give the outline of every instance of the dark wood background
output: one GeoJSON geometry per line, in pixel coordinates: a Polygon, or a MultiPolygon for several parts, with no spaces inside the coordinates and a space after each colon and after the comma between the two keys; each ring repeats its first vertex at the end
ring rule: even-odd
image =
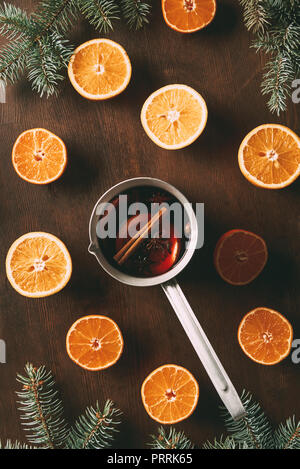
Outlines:
{"type": "MultiPolygon", "coordinates": [[[[56,378],[70,423],[89,404],[111,398],[124,412],[121,432],[115,444],[119,448],[143,448],[158,425],[145,413],[140,396],[140,386],[146,375],[161,364],[174,363],[186,366],[197,378],[200,388],[199,404],[192,417],[178,425],[199,445],[224,431],[218,408],[220,401],[160,287],[141,289],[119,284],[103,272],[94,258],[88,254],[88,224],[92,208],[101,194],[112,185],[126,178],[138,176],[159,177],[177,186],[192,202],[205,202],[205,246],[197,253],[178,280],[239,392],[244,388],[252,392],[266,410],[274,425],[294,413],[300,415],[299,386],[300,365],[293,364],[290,357],[275,367],[264,367],[254,363],[243,354],[237,342],[237,329],[242,316],[254,307],[269,306],[285,314],[294,326],[295,338],[300,337],[300,251],[299,247],[300,217],[299,207],[300,182],[282,191],[266,191],[250,185],[240,173],[237,161],[238,147],[245,134],[259,124],[278,121],[300,133],[299,106],[290,105],[289,111],[278,120],[267,111],[265,100],[259,91],[263,61],[249,46],[250,38],[242,23],[238,1],[220,0],[215,22],[205,30],[193,35],[181,35],[165,26],[160,9],[160,1],[156,0],[150,25],[140,32],[129,32],[120,22],[109,36],[123,45],[132,59],[133,75],[129,87],[121,96],[107,102],[89,102],[76,93],[67,79],[63,84],[58,98],[42,99],[33,94],[25,80],[9,90],[7,104],[0,106],[1,139],[0,178],[0,259],[0,337],[7,343],[7,364],[0,365],[0,437],[26,440],[19,421],[15,392],[18,387],[14,379],[28,361],[51,368],[56,378]],[[70,283],[60,294],[44,299],[25,299],[10,287],[5,275],[5,256],[12,242],[23,233],[36,230],[47,231],[60,237],[68,246],[74,262],[74,271],[70,283]],[[186,83],[201,92],[207,101],[209,116],[206,132],[190,147],[174,152],[161,149],[151,142],[141,127],[139,115],[143,103],[151,92],[168,83],[186,83]],[[81,316],[98,313],[110,316],[118,323],[124,335],[125,347],[122,357],[116,365],[103,372],[88,372],[75,365],[66,355],[65,338],[69,326],[81,316]],[[46,187],[32,186],[18,178],[11,164],[11,149],[16,138],[23,130],[40,126],[50,129],[65,141],[69,154],[69,165],[62,179],[46,187]],[[215,243],[222,233],[233,228],[249,229],[263,236],[269,246],[270,260],[262,275],[249,286],[235,288],[224,283],[214,270],[212,259],[215,243]]],[[[75,46],[98,35],[93,28],[83,21],[72,33],[75,46]]],[[[37,2],[22,0],[12,2],[29,9],[37,2]]]]}

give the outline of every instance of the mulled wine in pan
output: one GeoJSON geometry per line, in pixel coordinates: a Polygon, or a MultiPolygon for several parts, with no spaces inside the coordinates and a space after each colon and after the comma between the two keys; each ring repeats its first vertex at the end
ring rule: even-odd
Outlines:
{"type": "Polygon", "coordinates": [[[147,187],[136,187],[118,195],[105,206],[103,212],[100,216],[97,229],[98,241],[104,255],[111,264],[120,270],[134,277],[154,277],[168,272],[178,261],[184,253],[186,240],[184,229],[184,206],[169,193],[158,188],[146,186],[147,187]]]}

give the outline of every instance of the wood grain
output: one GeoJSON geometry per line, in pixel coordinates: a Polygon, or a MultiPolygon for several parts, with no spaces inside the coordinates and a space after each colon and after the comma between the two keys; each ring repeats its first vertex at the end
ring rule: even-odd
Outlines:
{"type": "MultiPolygon", "coordinates": [[[[45,365],[54,371],[70,423],[89,404],[111,398],[124,412],[124,421],[116,446],[120,448],[142,448],[158,425],[145,414],[140,397],[140,387],[143,380],[154,368],[165,363],[174,363],[185,366],[196,376],[200,387],[200,400],[196,411],[190,419],[179,425],[198,445],[225,431],[218,411],[219,399],[160,288],[139,289],[122,285],[107,276],[88,252],[88,224],[92,208],[100,195],[112,185],[126,178],[138,176],[154,176],[175,184],[192,202],[205,202],[205,244],[179,278],[182,288],[238,390],[246,389],[253,392],[275,424],[292,414],[300,414],[299,389],[299,367],[289,358],[275,367],[264,367],[251,362],[242,352],[237,342],[237,327],[243,315],[255,306],[269,306],[285,314],[294,326],[295,338],[300,337],[300,215],[299,210],[300,182],[282,191],[264,191],[249,184],[240,173],[237,162],[237,151],[242,138],[257,125],[268,122],[281,122],[300,134],[299,106],[292,105],[279,121],[267,111],[265,100],[259,92],[263,59],[249,48],[250,38],[242,23],[240,10],[235,0],[222,0],[214,23],[205,30],[193,35],[180,35],[167,27],[162,18],[159,2],[155,4],[150,26],[135,34],[120,24],[110,36],[124,46],[132,60],[133,74],[129,87],[122,95],[108,102],[92,103],[78,95],[67,80],[63,84],[58,98],[42,99],[33,94],[25,80],[9,90],[7,104],[0,104],[1,142],[0,176],[1,258],[0,283],[0,337],[7,343],[7,364],[0,364],[0,437],[25,440],[17,410],[15,377],[27,361],[45,365]],[[23,298],[12,290],[5,276],[5,256],[12,242],[23,233],[36,230],[47,231],[60,237],[69,248],[74,264],[74,272],[70,283],[61,293],[49,298],[36,300],[23,298]],[[139,118],[140,109],[148,95],[159,87],[175,82],[188,84],[201,92],[207,101],[209,116],[206,131],[193,145],[184,150],[169,152],[154,145],[143,131],[139,118]],[[125,348],[119,363],[104,372],[93,373],[82,370],[69,359],[65,350],[65,336],[70,325],[81,316],[96,313],[108,315],[116,321],[124,334],[125,348]],[[38,126],[45,127],[60,136],[67,144],[70,164],[61,180],[47,187],[38,187],[22,181],[14,171],[11,162],[12,145],[21,131],[38,126]],[[233,228],[248,229],[264,237],[269,247],[270,259],[262,275],[249,286],[237,288],[225,284],[214,271],[212,259],[215,243],[222,233],[233,228]]],[[[98,35],[92,27],[83,22],[72,34],[75,46],[98,35]]],[[[29,9],[36,2],[20,1],[13,2],[29,9]]]]}

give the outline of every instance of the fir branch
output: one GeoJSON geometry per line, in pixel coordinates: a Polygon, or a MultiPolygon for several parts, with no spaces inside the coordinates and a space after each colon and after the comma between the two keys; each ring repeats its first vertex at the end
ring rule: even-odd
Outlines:
{"type": "Polygon", "coordinates": [[[152,440],[148,445],[153,449],[164,449],[168,450],[175,449],[194,449],[194,445],[186,436],[182,431],[178,432],[175,428],[170,428],[167,434],[165,430],[162,426],[158,428],[158,435],[149,435],[152,440]]]}
{"type": "Polygon", "coordinates": [[[121,0],[121,5],[122,13],[126,21],[130,28],[140,29],[146,24],[150,22],[148,18],[150,14],[151,10],[151,5],[142,0],[121,0]]]}
{"type": "Polygon", "coordinates": [[[262,85],[262,94],[269,96],[268,106],[271,112],[279,114],[287,109],[288,98],[290,98],[293,81],[300,76],[300,2],[292,0],[239,0],[244,10],[244,19],[246,27],[255,34],[255,39],[252,46],[258,51],[270,55],[265,68],[262,85]]]}
{"type": "Polygon", "coordinates": [[[279,52],[273,59],[266,64],[264,78],[261,86],[263,95],[269,95],[270,97],[268,103],[269,108],[271,112],[279,114],[287,109],[287,100],[290,95],[291,85],[295,77],[295,72],[293,64],[289,56],[279,52]]]}
{"type": "Polygon", "coordinates": [[[57,86],[60,81],[64,80],[64,75],[60,74],[59,70],[65,66],[71,55],[72,51],[68,44],[59,39],[53,41],[51,37],[44,37],[39,40],[36,47],[32,51],[27,60],[28,78],[32,83],[32,89],[37,91],[41,97],[45,94],[49,96],[57,93],[57,86]]]}
{"type": "Polygon", "coordinates": [[[268,17],[267,12],[265,8],[265,0],[239,0],[243,8],[244,6],[244,19],[245,25],[248,30],[252,30],[255,33],[261,30],[264,31],[265,27],[268,23],[268,17]]]}
{"type": "Polygon", "coordinates": [[[47,372],[44,366],[36,368],[31,364],[27,364],[25,367],[26,376],[17,375],[17,381],[22,384],[22,391],[17,392],[21,406],[19,409],[22,412],[21,417],[22,422],[26,430],[29,434],[27,436],[28,441],[36,445],[42,445],[43,448],[50,449],[61,448],[64,444],[68,436],[68,428],[63,416],[63,410],[61,400],[57,397],[58,393],[54,388],[55,384],[51,372],[47,372]]]}
{"type": "Polygon", "coordinates": [[[74,51],[74,49],[67,39],[62,38],[58,32],[54,31],[47,35],[47,42],[51,48],[52,52],[56,57],[58,69],[60,69],[60,66],[67,67],[71,56],[74,51]]]}
{"type": "Polygon", "coordinates": [[[113,30],[113,21],[119,19],[120,10],[118,4],[113,0],[79,0],[80,9],[83,14],[94,27],[101,32],[107,33],[111,30],[113,30]]]}
{"type": "Polygon", "coordinates": [[[298,422],[295,421],[295,417],[287,419],[286,423],[279,426],[275,433],[274,439],[275,439],[277,449],[300,449],[300,421],[298,422]]]}
{"type": "Polygon", "coordinates": [[[22,443],[16,440],[14,442],[9,439],[8,439],[5,444],[6,445],[2,445],[1,439],[0,442],[0,449],[5,449],[5,450],[9,449],[14,450],[23,450],[38,449],[36,448],[28,445],[24,443],[22,443]]]}
{"type": "Polygon", "coordinates": [[[32,13],[31,17],[37,27],[38,34],[35,40],[39,39],[50,31],[54,29],[62,33],[67,33],[73,25],[73,20],[77,18],[78,9],[77,0],[41,0],[38,5],[37,9],[32,13]]]}
{"type": "Polygon", "coordinates": [[[27,53],[31,47],[31,42],[27,40],[21,41],[19,39],[15,39],[9,43],[1,50],[0,59],[0,78],[5,84],[9,82],[13,84],[20,79],[26,67],[26,57],[27,53]]]}
{"type": "Polygon", "coordinates": [[[300,422],[296,423],[295,418],[288,418],[285,424],[281,424],[274,433],[264,413],[258,404],[254,402],[252,396],[244,391],[241,398],[246,411],[246,416],[238,421],[234,421],[226,409],[222,408],[222,412],[226,427],[230,433],[227,438],[221,437],[220,440],[215,439],[213,443],[208,442],[204,444],[203,449],[300,449],[300,422]]]}
{"type": "Polygon", "coordinates": [[[30,70],[28,76],[34,90],[39,92],[42,97],[45,93],[48,97],[56,92],[56,86],[63,78],[59,72],[61,68],[66,66],[66,59],[70,56],[72,49],[61,34],[68,30],[76,14],[77,8],[76,0],[44,0],[39,3],[37,10],[28,18],[23,11],[12,6],[5,5],[6,17],[0,15],[0,26],[5,34],[10,31],[10,37],[14,36],[19,32],[19,37],[9,44],[1,51],[0,68],[0,77],[5,83],[9,82],[13,83],[19,79],[26,69],[30,70]],[[14,23],[10,22],[8,27],[7,19],[8,15],[10,19],[14,19],[14,23]],[[16,25],[19,25],[19,31],[16,30],[16,25]]]}
{"type": "Polygon", "coordinates": [[[119,19],[122,10],[123,16],[130,27],[135,26],[137,30],[148,21],[148,15],[150,11],[150,5],[143,0],[122,0],[120,5],[120,1],[116,0],[41,0],[36,9],[31,15],[27,15],[23,10],[5,2],[0,8],[0,33],[10,41],[0,52],[0,79],[5,83],[15,83],[26,72],[34,90],[38,92],[41,96],[45,95],[48,97],[57,93],[57,86],[64,76],[61,72],[67,65],[73,50],[66,36],[78,15],[80,11],[97,30],[106,33],[113,29],[113,21],[119,19]]]}
{"type": "Polygon", "coordinates": [[[20,39],[27,35],[31,28],[31,23],[25,11],[20,8],[13,6],[15,5],[8,4],[4,2],[2,6],[0,6],[0,34],[9,39],[14,39],[17,35],[20,39]]]}
{"type": "Polygon", "coordinates": [[[236,441],[233,436],[228,436],[224,439],[222,435],[220,439],[220,440],[215,439],[212,443],[208,441],[203,445],[203,449],[214,449],[220,450],[228,449],[226,450],[235,449],[249,449],[246,442],[242,443],[236,441]]]}
{"type": "Polygon", "coordinates": [[[245,416],[238,420],[234,420],[225,408],[222,409],[222,415],[227,429],[237,444],[246,444],[248,448],[259,449],[264,449],[273,448],[274,444],[272,433],[272,429],[268,420],[265,414],[258,403],[254,402],[251,394],[244,391],[241,397],[242,403],[246,411],[246,416],[245,416]]]}
{"type": "Polygon", "coordinates": [[[119,430],[115,427],[120,424],[120,419],[121,411],[115,408],[112,401],[107,401],[102,412],[99,405],[97,402],[95,407],[88,407],[83,415],[80,416],[71,429],[69,439],[66,446],[71,449],[101,449],[110,447],[115,434],[119,430]]]}

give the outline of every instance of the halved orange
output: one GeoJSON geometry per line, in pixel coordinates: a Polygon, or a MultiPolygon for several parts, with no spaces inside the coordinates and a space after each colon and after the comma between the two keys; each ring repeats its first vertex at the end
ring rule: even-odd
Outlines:
{"type": "Polygon", "coordinates": [[[13,147],[12,154],[12,161],[14,168],[19,176],[26,181],[35,184],[41,185],[50,183],[58,179],[63,173],[66,167],[67,161],[67,151],[64,142],[57,136],[48,130],[40,128],[35,128],[26,131],[19,135],[13,147]]]}
{"type": "Polygon", "coordinates": [[[51,234],[42,232],[32,232],[24,235],[19,238],[13,243],[8,252],[6,259],[6,271],[8,279],[14,289],[23,296],[35,298],[45,297],[58,292],[64,288],[69,281],[72,271],[72,263],[70,255],[64,243],[55,236],[51,234]]]}
{"type": "Polygon", "coordinates": [[[239,229],[234,229],[223,234],[217,243],[214,254],[214,263],[217,271],[223,280],[233,285],[246,285],[255,279],[261,272],[265,266],[268,258],[268,251],[265,241],[259,236],[251,232],[239,229]]]}
{"type": "Polygon", "coordinates": [[[69,79],[77,92],[84,97],[91,100],[103,100],[111,98],[121,93],[126,88],[130,81],[132,70],[130,60],[124,48],[119,44],[111,40],[101,38],[91,40],[80,45],[74,52],[70,60],[68,68],[69,79]]]}
{"type": "Polygon", "coordinates": [[[111,366],[117,362],[121,355],[123,350],[123,339],[121,331],[115,322],[108,317],[100,315],[89,315],[79,319],[72,325],[67,334],[66,341],[66,347],[69,357],[77,364],[83,368],[88,370],[95,371],[105,369],[111,366]]]}
{"type": "Polygon", "coordinates": [[[207,119],[207,107],[204,99],[199,93],[189,86],[177,84],[173,84],[161,88],[150,95],[144,104],[141,113],[141,121],[145,131],[150,138],[159,146],[166,149],[174,150],[186,147],[195,141],[203,131],[206,125],[207,119]]]}
{"type": "Polygon", "coordinates": [[[293,335],[293,330],[291,325],[287,319],[278,312],[272,309],[263,307],[259,307],[249,312],[241,321],[238,331],[238,340],[242,349],[249,358],[258,363],[266,365],[273,365],[278,363],[288,356],[291,350],[293,335]]]}
{"type": "Polygon", "coordinates": [[[193,412],[197,405],[199,394],[199,389],[197,381],[189,371],[183,367],[177,365],[169,364],[155,369],[144,381],[142,385],[141,392],[142,400],[145,408],[150,417],[163,424],[173,424],[181,421],[189,417],[193,412]]]}
{"type": "Polygon", "coordinates": [[[182,33],[192,33],[204,28],[213,21],[216,11],[216,0],[162,0],[162,6],[163,16],[168,26],[169,26],[173,29],[182,33]]]}
{"type": "Polygon", "coordinates": [[[278,189],[286,187],[296,180],[300,174],[300,138],[291,130],[284,126],[276,124],[266,124],[258,127],[251,131],[244,139],[239,149],[238,158],[240,169],[244,176],[253,184],[259,187],[270,189],[278,189]]]}

